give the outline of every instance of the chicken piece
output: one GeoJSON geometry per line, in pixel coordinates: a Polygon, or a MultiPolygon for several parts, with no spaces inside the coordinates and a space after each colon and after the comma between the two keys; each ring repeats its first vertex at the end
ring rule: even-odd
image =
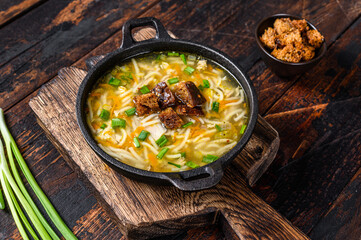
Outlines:
{"type": "Polygon", "coordinates": [[[197,64],[196,70],[197,69],[198,71],[205,70],[207,67],[207,61],[205,60],[199,60],[197,64]]]}
{"type": "Polygon", "coordinates": [[[274,29],[276,34],[280,34],[289,32],[294,30],[294,28],[290,19],[288,18],[279,18],[275,20],[274,25],[274,29]]]}
{"type": "Polygon", "coordinates": [[[159,107],[158,100],[157,96],[153,93],[148,93],[146,94],[135,96],[133,100],[135,104],[136,108],[136,112],[138,116],[142,116],[149,113],[159,111],[159,107]]]}
{"type": "Polygon", "coordinates": [[[300,62],[302,58],[302,54],[300,50],[298,50],[292,45],[288,45],[281,49],[275,49],[270,53],[278,59],[289,62],[300,62]]]}
{"type": "Polygon", "coordinates": [[[177,114],[183,116],[181,115],[190,116],[204,116],[204,113],[201,107],[199,107],[191,108],[186,105],[178,105],[176,108],[176,112],[177,114]]]}
{"type": "Polygon", "coordinates": [[[323,42],[324,41],[324,37],[316,30],[309,30],[308,32],[307,30],[307,35],[308,43],[312,46],[316,48],[319,48],[323,42]]]}
{"type": "Polygon", "coordinates": [[[291,22],[295,28],[299,30],[301,32],[303,32],[309,30],[309,28],[306,20],[304,19],[300,20],[292,20],[291,22]]]}
{"type": "Polygon", "coordinates": [[[302,43],[302,39],[300,31],[297,29],[294,30],[294,31],[283,33],[275,37],[275,42],[277,46],[277,48],[282,48],[286,46],[287,45],[293,45],[296,43],[302,43]]]}
{"type": "Polygon", "coordinates": [[[179,128],[180,127],[183,125],[183,121],[171,107],[168,107],[168,108],[162,111],[161,112],[159,115],[160,120],[166,128],[171,129],[179,128]]]}
{"type": "Polygon", "coordinates": [[[159,82],[152,90],[152,91],[158,98],[158,103],[161,109],[164,109],[171,106],[175,105],[176,101],[176,99],[174,95],[168,86],[165,82],[159,82]]]}
{"type": "Polygon", "coordinates": [[[275,33],[273,28],[269,27],[270,28],[267,28],[263,34],[260,38],[260,39],[268,48],[273,49],[276,47],[275,42],[275,33]]]}
{"type": "Polygon", "coordinates": [[[201,106],[206,100],[201,93],[194,83],[190,81],[186,81],[188,82],[180,82],[177,86],[175,91],[175,95],[185,104],[189,107],[193,108],[197,106],[201,106]]]}

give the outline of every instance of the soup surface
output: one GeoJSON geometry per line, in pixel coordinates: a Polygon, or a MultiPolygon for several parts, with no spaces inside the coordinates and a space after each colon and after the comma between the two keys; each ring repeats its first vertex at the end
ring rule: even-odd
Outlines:
{"type": "Polygon", "coordinates": [[[235,146],[244,133],[247,126],[249,115],[249,108],[247,98],[241,86],[224,70],[216,64],[209,60],[193,54],[173,52],[158,52],[137,57],[116,66],[99,79],[90,93],[87,100],[87,121],[94,138],[102,149],[111,156],[128,165],[149,171],[168,172],[185,171],[205,165],[215,161],[235,146]]]}

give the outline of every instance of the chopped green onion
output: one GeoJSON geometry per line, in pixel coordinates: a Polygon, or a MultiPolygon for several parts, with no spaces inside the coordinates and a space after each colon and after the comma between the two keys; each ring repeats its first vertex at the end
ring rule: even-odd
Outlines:
{"type": "Polygon", "coordinates": [[[126,121],[123,119],[117,118],[113,118],[111,122],[113,128],[125,128],[126,124],[126,121]]]}
{"type": "Polygon", "coordinates": [[[133,79],[133,77],[131,73],[129,73],[131,72],[127,73],[127,75],[123,75],[123,77],[131,79],[133,79]]]}
{"type": "Polygon", "coordinates": [[[186,152],[181,152],[180,155],[181,153],[181,157],[185,158],[186,156],[186,152]]]}
{"type": "Polygon", "coordinates": [[[180,57],[185,65],[187,65],[187,61],[184,54],[181,54],[180,57]]]}
{"type": "Polygon", "coordinates": [[[204,86],[200,84],[198,87],[202,92],[204,90],[204,86]]]}
{"type": "Polygon", "coordinates": [[[157,157],[158,159],[162,159],[165,154],[166,154],[169,149],[170,148],[164,148],[158,153],[157,157]]]}
{"type": "Polygon", "coordinates": [[[184,73],[185,72],[190,75],[195,71],[195,69],[189,66],[188,66],[184,69],[184,73]]]}
{"type": "Polygon", "coordinates": [[[199,165],[191,161],[187,161],[189,162],[186,162],[186,165],[191,168],[198,168],[199,166],[199,165]]]}
{"type": "Polygon", "coordinates": [[[121,80],[113,77],[109,80],[108,84],[112,85],[113,86],[117,87],[121,84],[121,80]]]}
{"type": "Polygon", "coordinates": [[[150,133],[148,131],[142,130],[138,137],[140,140],[144,141],[150,133]]]}
{"type": "Polygon", "coordinates": [[[168,52],[168,56],[179,56],[179,53],[175,52],[168,52]]]}
{"type": "Polygon", "coordinates": [[[162,135],[157,141],[156,139],[156,144],[161,147],[163,147],[168,141],[167,137],[164,135],[162,135]]]}
{"type": "Polygon", "coordinates": [[[143,94],[151,93],[150,92],[150,91],[148,87],[146,86],[142,86],[144,87],[140,88],[140,92],[143,94]]]}
{"type": "Polygon", "coordinates": [[[220,133],[222,130],[222,128],[220,126],[216,124],[215,127],[220,133]]]}
{"type": "Polygon", "coordinates": [[[177,78],[172,78],[168,80],[168,83],[171,85],[179,82],[179,79],[177,78]]]}
{"type": "Polygon", "coordinates": [[[162,57],[158,54],[156,58],[156,60],[160,60],[161,58],[162,57]]]}
{"type": "Polygon", "coordinates": [[[136,108],[134,107],[132,108],[131,108],[125,111],[125,113],[127,116],[131,116],[135,114],[136,110],[136,108]]]}
{"type": "Polygon", "coordinates": [[[202,162],[209,163],[211,163],[217,160],[218,158],[218,157],[213,155],[207,154],[209,155],[204,156],[202,160],[202,162]]]}
{"type": "Polygon", "coordinates": [[[241,128],[240,133],[241,135],[244,134],[245,130],[247,126],[248,125],[243,124],[241,128]]]}
{"type": "Polygon", "coordinates": [[[182,124],[182,128],[185,128],[193,124],[193,122],[189,122],[183,125],[182,124]]]}
{"type": "Polygon", "coordinates": [[[134,137],[133,141],[134,139],[134,146],[137,148],[141,147],[140,146],[140,145],[139,141],[137,137],[134,137]]]}
{"type": "Polygon", "coordinates": [[[108,120],[110,116],[110,112],[108,110],[104,109],[103,108],[99,116],[102,120],[107,121],[108,120]]]}
{"type": "Polygon", "coordinates": [[[210,88],[210,84],[208,80],[204,79],[203,82],[203,87],[206,88],[210,88]]]}
{"type": "Polygon", "coordinates": [[[107,126],[104,122],[100,127],[100,128],[104,130],[107,126]]]}
{"type": "Polygon", "coordinates": [[[212,110],[216,112],[220,111],[219,110],[219,102],[213,102],[212,106],[212,110]]]}
{"type": "Polygon", "coordinates": [[[181,165],[175,163],[169,162],[167,163],[171,165],[172,165],[178,168],[181,168],[181,165]]]}

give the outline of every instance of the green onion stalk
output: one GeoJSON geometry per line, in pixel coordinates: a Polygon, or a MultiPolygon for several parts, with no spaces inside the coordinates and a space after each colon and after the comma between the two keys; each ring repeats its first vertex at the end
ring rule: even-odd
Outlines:
{"type": "MultiPolygon", "coordinates": [[[[22,172],[44,208],[48,215],[65,239],[77,239],[70,229],[66,225],[61,218],[34,178],[30,171],[6,125],[3,111],[0,107],[0,131],[5,143],[6,150],[10,165],[11,173],[5,155],[2,141],[0,140],[0,179],[2,188],[15,222],[23,239],[29,239],[25,230],[21,222],[23,223],[28,231],[34,239],[39,239],[22,210],[23,208],[36,230],[41,239],[60,239],[41,213],[28,193],[16,167],[15,158],[22,172]],[[22,207],[22,209],[17,201],[18,199],[22,207]]],[[[0,208],[4,209],[4,203],[2,195],[0,191],[0,208]]]]}

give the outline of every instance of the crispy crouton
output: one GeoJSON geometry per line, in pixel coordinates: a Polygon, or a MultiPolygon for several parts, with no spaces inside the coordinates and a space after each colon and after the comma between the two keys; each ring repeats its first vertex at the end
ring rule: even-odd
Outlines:
{"type": "Polygon", "coordinates": [[[201,107],[197,107],[191,108],[186,105],[178,105],[176,108],[176,112],[177,114],[183,116],[181,115],[190,116],[203,116],[204,114],[204,113],[201,107]]]}
{"type": "Polygon", "coordinates": [[[309,28],[307,24],[307,21],[304,19],[300,20],[292,20],[292,22],[291,22],[295,28],[296,28],[301,32],[303,32],[309,30],[309,28]]]}
{"type": "Polygon", "coordinates": [[[206,100],[205,99],[199,90],[193,82],[189,81],[185,82],[180,82],[177,86],[175,92],[176,96],[185,104],[189,107],[192,108],[197,106],[201,106],[206,100]]]}
{"type": "Polygon", "coordinates": [[[324,37],[316,30],[309,30],[308,32],[307,30],[307,35],[308,43],[312,46],[316,48],[319,48],[323,42],[324,41],[324,37]]]}
{"type": "Polygon", "coordinates": [[[272,49],[276,47],[275,44],[275,33],[273,28],[269,27],[270,28],[267,28],[263,34],[260,38],[260,39],[268,48],[272,49]]]}
{"type": "Polygon", "coordinates": [[[290,19],[288,18],[279,18],[275,20],[274,25],[274,29],[277,34],[280,34],[289,32],[294,30],[294,28],[292,24],[290,19]]]}
{"type": "Polygon", "coordinates": [[[288,45],[281,49],[274,49],[271,53],[272,55],[281,60],[289,62],[300,62],[300,61],[302,57],[301,51],[296,49],[293,45],[288,45]]]}
{"type": "Polygon", "coordinates": [[[174,95],[168,86],[165,82],[159,82],[152,90],[152,91],[158,98],[158,102],[161,109],[164,109],[170,106],[171,106],[175,105],[176,101],[176,99],[174,95]]]}
{"type": "Polygon", "coordinates": [[[133,100],[136,106],[136,109],[137,115],[141,116],[153,112],[159,111],[159,106],[157,96],[153,93],[146,93],[148,94],[139,95],[134,97],[134,100],[133,100]]]}
{"type": "Polygon", "coordinates": [[[171,129],[173,129],[181,127],[183,123],[183,121],[171,107],[168,107],[168,108],[162,111],[161,112],[159,115],[160,120],[166,128],[171,129]]]}

